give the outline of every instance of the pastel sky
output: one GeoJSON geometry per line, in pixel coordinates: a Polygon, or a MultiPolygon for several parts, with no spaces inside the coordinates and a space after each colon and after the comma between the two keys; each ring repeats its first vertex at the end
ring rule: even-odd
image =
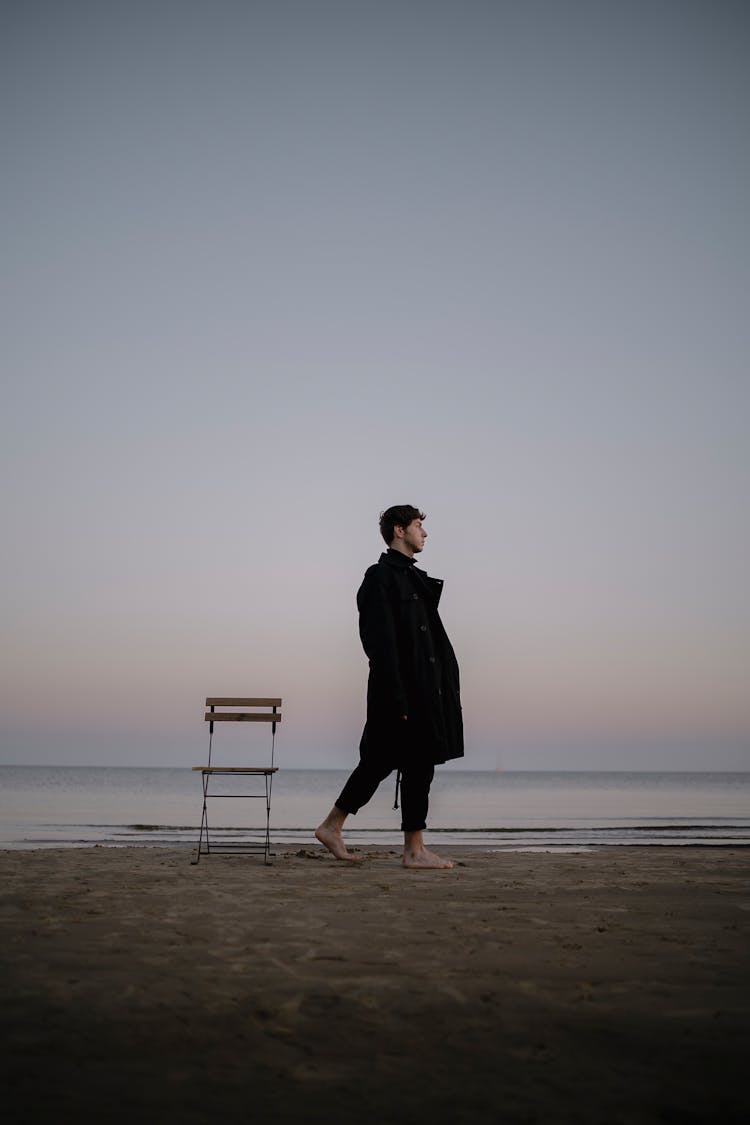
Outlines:
{"type": "Polygon", "coordinates": [[[354,763],[363,718],[366,662],[359,644],[354,597],[364,569],[379,556],[378,513],[393,502],[422,506],[429,538],[419,565],[445,581],[442,614],[461,663],[468,768],[750,769],[749,280],[750,6],[729,0],[187,0],[8,2],[2,5],[0,95],[3,165],[3,599],[2,762],[194,765],[203,758],[202,701],[207,694],[282,694],[281,764],[344,767],[354,763]]]}

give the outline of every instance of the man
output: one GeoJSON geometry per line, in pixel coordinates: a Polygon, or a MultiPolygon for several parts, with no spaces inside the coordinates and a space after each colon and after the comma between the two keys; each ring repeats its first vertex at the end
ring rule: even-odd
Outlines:
{"type": "Polygon", "coordinates": [[[416,568],[414,556],[422,552],[427,535],[422,523],[426,516],[410,504],[388,508],[380,517],[380,531],[389,549],[367,570],[357,596],[360,636],[370,664],[367,697],[367,718],[360,744],[360,760],[325,821],[316,829],[316,837],[337,859],[358,862],[347,850],[342,833],[344,821],[370,800],[382,780],[397,769],[396,797],[400,779],[404,844],[403,863],[407,868],[448,869],[454,864],[425,848],[423,837],[435,764],[463,756],[463,735],[458,664],[437,610],[443,583],[416,568]]]}

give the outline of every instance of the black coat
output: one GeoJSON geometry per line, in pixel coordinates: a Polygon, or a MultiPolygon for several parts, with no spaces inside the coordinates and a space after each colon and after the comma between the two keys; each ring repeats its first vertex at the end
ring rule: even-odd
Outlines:
{"type": "Polygon", "coordinates": [[[463,756],[463,736],[458,663],[437,611],[443,583],[419,570],[405,554],[389,549],[367,570],[357,596],[361,639],[370,664],[367,699],[367,719],[360,746],[360,754],[391,763],[394,768],[416,761],[438,763],[463,756]]]}

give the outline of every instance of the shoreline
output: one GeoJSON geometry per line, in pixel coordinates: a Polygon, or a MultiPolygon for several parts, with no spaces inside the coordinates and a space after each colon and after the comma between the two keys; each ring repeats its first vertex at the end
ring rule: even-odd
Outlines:
{"type": "Polygon", "coordinates": [[[267,868],[257,856],[211,855],[192,866],[186,849],[136,847],[0,850],[4,1049],[0,1069],[14,1119],[44,1125],[74,1116],[122,1125],[135,1119],[178,1125],[261,1116],[284,1125],[330,1120],[331,1104],[361,1125],[451,1123],[663,1125],[665,1121],[740,1123],[750,1111],[744,1044],[750,1031],[750,854],[744,849],[611,847],[574,854],[444,848],[455,869],[430,872],[403,869],[396,848],[365,847],[366,864],[346,865],[310,846],[281,851],[267,868]]]}
{"type": "MultiPolygon", "coordinates": [[[[570,843],[552,844],[512,844],[501,846],[494,842],[478,843],[445,843],[430,837],[426,842],[430,848],[469,854],[513,855],[521,853],[559,855],[576,853],[660,851],[669,850],[684,852],[699,849],[713,852],[750,850],[750,842],[713,842],[699,841],[634,843],[600,842],[585,844],[570,843]]],[[[49,844],[37,841],[23,842],[0,842],[0,853],[61,852],[95,850],[177,852],[181,854],[197,851],[197,845],[193,842],[159,844],[144,840],[142,843],[101,841],[62,842],[56,841],[49,844]]],[[[393,853],[403,847],[400,843],[383,843],[355,842],[348,840],[349,851],[358,852],[365,850],[371,853],[393,853]]],[[[279,841],[277,855],[294,854],[295,849],[318,850],[314,840],[287,841],[279,841]]],[[[220,854],[225,854],[238,859],[245,858],[251,861],[256,857],[251,853],[222,853],[218,850],[208,858],[219,858],[220,854]]],[[[322,845],[318,845],[322,855],[324,851],[322,845]]]]}
{"type": "MultiPolygon", "coordinates": [[[[504,842],[505,832],[496,839],[456,842],[455,838],[443,839],[439,832],[430,832],[426,841],[429,847],[440,850],[461,850],[491,854],[541,853],[548,854],[583,853],[618,850],[623,852],[673,849],[677,851],[704,849],[715,851],[742,851],[750,848],[750,839],[732,837],[728,839],[699,837],[692,839],[645,840],[637,838],[624,843],[621,839],[605,840],[560,840],[560,842],[525,840],[504,842]]],[[[119,839],[61,839],[57,837],[47,840],[35,838],[0,840],[0,853],[57,851],[64,852],[92,849],[173,851],[182,853],[197,850],[197,833],[186,840],[156,840],[152,837],[119,839]]],[[[398,833],[389,841],[374,842],[370,839],[358,840],[348,833],[347,840],[350,851],[392,851],[403,847],[403,842],[398,833]]],[[[312,832],[306,832],[304,836],[271,840],[279,854],[290,852],[297,848],[321,849],[312,832]]]]}

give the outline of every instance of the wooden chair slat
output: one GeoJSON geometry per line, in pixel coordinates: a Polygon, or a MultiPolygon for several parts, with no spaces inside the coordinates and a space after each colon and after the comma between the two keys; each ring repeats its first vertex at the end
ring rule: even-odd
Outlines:
{"type": "Polygon", "coordinates": [[[206,700],[206,706],[223,706],[241,707],[262,706],[266,707],[271,706],[280,706],[282,702],[282,698],[272,698],[268,697],[256,698],[222,697],[208,697],[206,700]]]}
{"type": "Polygon", "coordinates": [[[237,767],[215,766],[196,766],[191,767],[192,771],[198,771],[208,773],[216,773],[263,774],[270,774],[278,772],[278,767],[237,767]]]}
{"type": "Polygon", "coordinates": [[[282,716],[280,712],[274,713],[260,712],[206,712],[204,717],[206,721],[215,722],[224,722],[228,721],[239,722],[271,722],[276,723],[281,722],[282,716]]]}

